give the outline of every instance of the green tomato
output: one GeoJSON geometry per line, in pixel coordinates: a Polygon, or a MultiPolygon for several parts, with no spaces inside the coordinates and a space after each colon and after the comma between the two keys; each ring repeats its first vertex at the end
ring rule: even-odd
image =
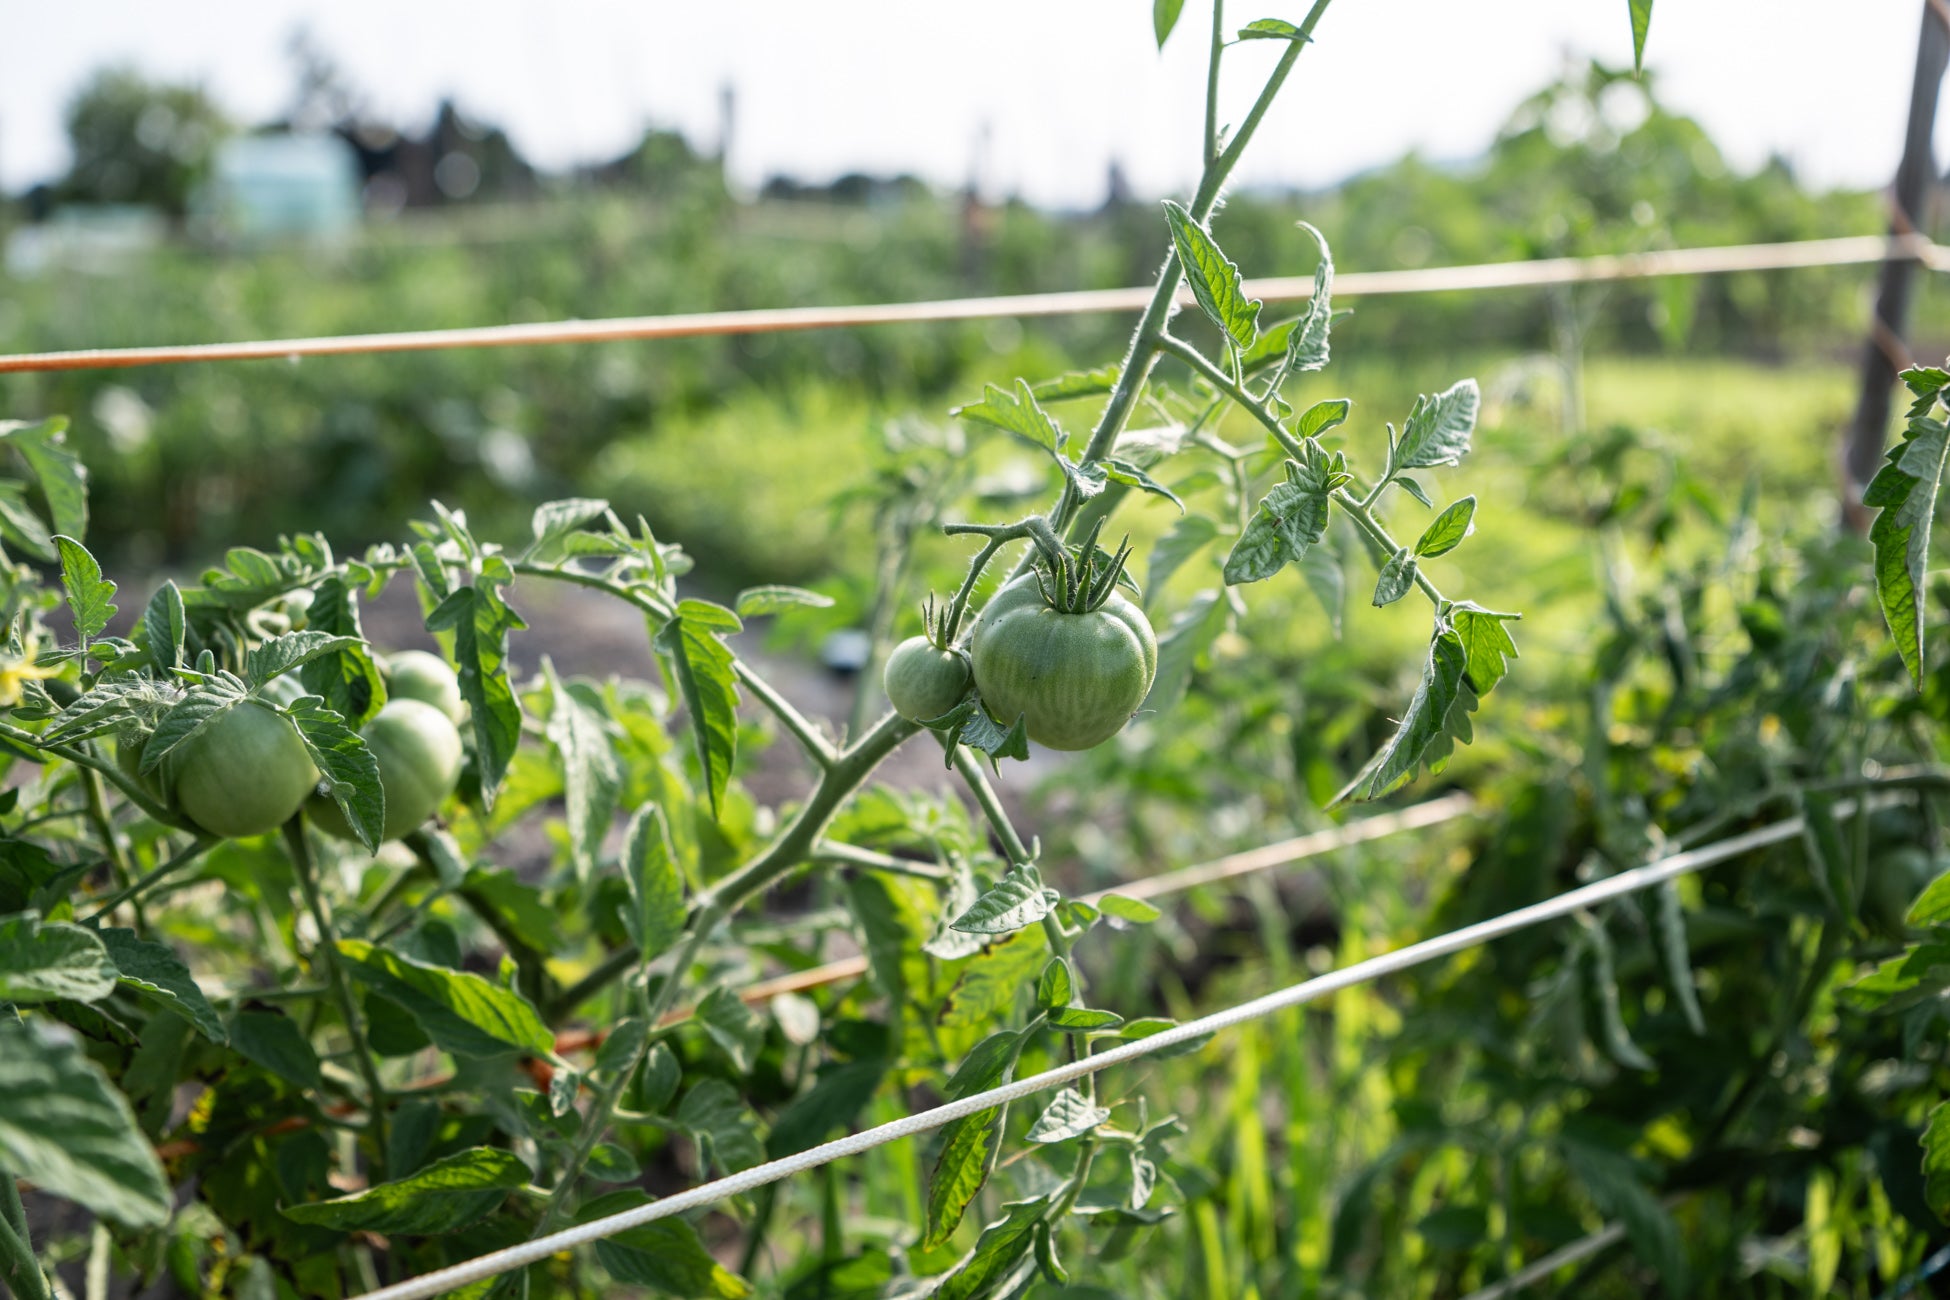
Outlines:
{"type": "MultiPolygon", "coordinates": [[[[415,699],[393,699],[383,706],[361,733],[377,762],[385,803],[382,839],[396,839],[420,827],[456,788],[463,759],[462,739],[450,719],[433,706],[415,699]]],[[[334,800],[319,794],[307,804],[307,814],[322,831],[347,841],[357,838],[334,800]]]]}
{"type": "Polygon", "coordinates": [[[1142,612],[1120,594],[1112,593],[1100,608],[1086,613],[1065,613],[1048,606],[1032,573],[1007,584],[986,607],[972,641],[974,682],[990,715],[1006,727],[1023,716],[1030,739],[1053,750],[1082,750],[1096,746],[1120,731],[1145,699],[1156,672],[1156,637],[1142,612]]]}
{"type": "Polygon", "coordinates": [[[232,706],[174,752],[164,766],[174,771],[176,804],[194,823],[210,833],[228,838],[242,838],[272,832],[300,808],[320,777],[294,724],[264,704],[248,700],[232,706]]]}
{"type": "Polygon", "coordinates": [[[116,745],[116,760],[119,769],[153,799],[167,808],[173,804],[173,777],[176,761],[173,755],[156,770],[145,774],[140,769],[140,761],[146,746],[147,735],[131,731],[118,739],[116,745]]]}
{"type": "Polygon", "coordinates": [[[441,657],[425,651],[411,650],[397,653],[387,659],[384,666],[389,698],[418,700],[432,706],[457,723],[463,718],[465,708],[455,672],[441,657]]]}
{"type": "Polygon", "coordinates": [[[926,636],[914,636],[900,643],[889,656],[884,670],[883,685],[888,701],[901,717],[917,723],[941,716],[954,708],[967,693],[971,672],[966,658],[957,651],[938,649],[926,636]]]}

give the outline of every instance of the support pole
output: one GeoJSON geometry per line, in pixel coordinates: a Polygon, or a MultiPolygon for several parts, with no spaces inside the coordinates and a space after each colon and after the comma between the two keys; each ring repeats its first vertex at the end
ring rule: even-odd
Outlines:
{"type": "MultiPolygon", "coordinates": [[[[1845,525],[1857,532],[1866,532],[1871,517],[1861,503],[1864,489],[1880,468],[1897,372],[1911,362],[1903,338],[1913,294],[1917,264],[1913,258],[1890,259],[1883,264],[1869,336],[1864,348],[1860,397],[1843,448],[1842,514],[1845,525]]],[[[1927,227],[1936,174],[1931,144],[1941,84],[1950,61],[1950,5],[1944,0],[1925,0],[1903,153],[1891,195],[1890,233],[1902,236],[1927,227]]]]}

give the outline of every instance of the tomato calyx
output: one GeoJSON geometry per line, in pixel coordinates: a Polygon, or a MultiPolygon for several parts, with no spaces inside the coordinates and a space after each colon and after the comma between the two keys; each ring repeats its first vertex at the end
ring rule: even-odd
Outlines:
{"type": "Polygon", "coordinates": [[[1033,572],[1046,606],[1062,614],[1084,614],[1096,612],[1108,602],[1121,583],[1137,594],[1140,588],[1125,570],[1133,547],[1127,535],[1115,554],[1108,553],[1097,544],[1105,521],[1100,519],[1080,545],[1069,549],[1038,537],[1042,561],[1033,572]]]}

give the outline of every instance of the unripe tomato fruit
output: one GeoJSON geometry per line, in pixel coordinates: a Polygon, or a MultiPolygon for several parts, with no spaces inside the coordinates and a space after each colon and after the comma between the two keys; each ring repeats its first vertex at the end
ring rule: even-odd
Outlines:
{"type": "MultiPolygon", "coordinates": [[[[361,733],[378,766],[385,804],[382,839],[397,839],[421,826],[456,788],[463,759],[462,739],[451,721],[435,707],[417,699],[392,699],[368,722],[361,733]]],[[[357,839],[334,800],[317,794],[307,806],[307,814],[322,831],[345,840],[357,839]]]]}
{"type": "Polygon", "coordinates": [[[919,723],[938,717],[952,710],[966,695],[971,674],[967,660],[959,652],[937,648],[926,636],[914,636],[900,643],[889,656],[883,673],[883,684],[889,703],[902,718],[919,723]]]}
{"type": "Polygon", "coordinates": [[[294,724],[263,703],[247,700],[231,707],[170,755],[164,767],[174,773],[175,797],[179,809],[205,831],[228,838],[249,837],[273,831],[297,811],[320,779],[294,724]]]}
{"type": "Polygon", "coordinates": [[[389,698],[418,700],[434,707],[456,723],[462,718],[465,708],[455,672],[439,656],[421,650],[407,650],[390,656],[384,666],[389,698]]]}
{"type": "Polygon", "coordinates": [[[1097,609],[1084,613],[1065,613],[1047,605],[1034,574],[1026,574],[1003,587],[984,611],[971,645],[974,679],[988,712],[1005,727],[1023,716],[1029,738],[1050,749],[1084,750],[1102,743],[1123,728],[1146,697],[1156,671],[1156,638],[1142,611],[1115,591],[1097,609]]]}

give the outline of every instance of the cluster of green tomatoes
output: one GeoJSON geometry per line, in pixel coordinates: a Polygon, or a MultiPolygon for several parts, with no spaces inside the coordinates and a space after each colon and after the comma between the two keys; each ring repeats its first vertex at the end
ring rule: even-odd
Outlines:
{"type": "MultiPolygon", "coordinates": [[[[336,803],[318,790],[320,776],[295,725],[270,705],[289,705],[304,692],[293,675],[286,674],[264,688],[265,701],[250,698],[229,708],[147,774],[141,773],[142,743],[134,740],[118,748],[117,762],[157,799],[211,835],[242,839],[274,831],[303,807],[310,821],[326,833],[348,841],[356,838],[336,803]]],[[[399,838],[422,825],[458,786],[464,755],[458,725],[467,713],[454,672],[440,657],[424,651],[403,651],[380,662],[388,699],[360,732],[377,764],[384,795],[384,839],[399,838]]]]}
{"type": "Polygon", "coordinates": [[[923,724],[954,711],[973,687],[991,718],[1005,728],[1022,719],[1028,739],[1053,750],[1076,751],[1096,747],[1122,730],[1146,699],[1157,670],[1157,646],[1153,629],[1140,608],[1116,590],[1066,590],[1045,573],[1032,571],[1005,583],[983,611],[967,650],[953,643],[953,629],[908,638],[895,648],[885,665],[884,688],[890,704],[904,719],[923,724]]]}

